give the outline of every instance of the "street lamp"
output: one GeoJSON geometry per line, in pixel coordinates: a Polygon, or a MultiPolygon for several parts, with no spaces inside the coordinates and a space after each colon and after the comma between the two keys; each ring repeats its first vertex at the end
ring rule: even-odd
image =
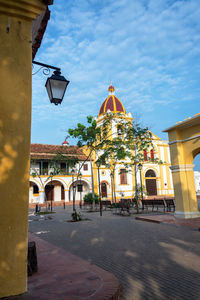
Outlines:
{"type": "Polygon", "coordinates": [[[99,194],[100,208],[100,216],[102,216],[102,209],[101,194],[100,179],[100,169],[99,171],[100,165],[101,165],[99,161],[96,161],[96,163],[98,171],[98,180],[99,190],[99,194]]]}
{"type": "Polygon", "coordinates": [[[52,175],[51,177],[51,211],[52,213],[52,208],[53,194],[53,190],[52,179],[52,175]]]}
{"type": "Polygon", "coordinates": [[[61,69],[53,66],[38,62],[34,61],[33,60],[33,64],[41,66],[41,67],[39,70],[32,74],[33,75],[37,74],[42,68],[43,70],[43,74],[45,75],[49,75],[50,73],[50,69],[51,69],[55,70],[52,76],[47,79],[45,86],[47,90],[48,95],[51,103],[53,103],[56,105],[61,104],[62,101],[64,97],[66,89],[69,83],[69,82],[65,77],[61,75],[61,69]]]}
{"type": "Polygon", "coordinates": [[[142,171],[143,166],[140,162],[138,165],[138,168],[140,172],[140,178],[141,190],[142,202],[142,206],[143,204],[143,193],[142,180],[141,169],[142,171]]]}
{"type": "Polygon", "coordinates": [[[66,89],[69,82],[70,81],[66,80],[64,76],[62,76],[60,71],[56,70],[57,71],[54,71],[53,75],[47,79],[45,86],[47,90],[48,95],[51,103],[53,103],[56,105],[61,104],[62,100],[63,100],[66,89]]]}
{"type": "Polygon", "coordinates": [[[79,176],[80,180],[80,201],[79,205],[82,210],[82,184],[81,183],[82,175],[80,172],[79,176]]]}
{"type": "Polygon", "coordinates": [[[113,173],[111,171],[110,175],[111,179],[111,184],[112,198],[112,204],[113,202],[113,173]]]}
{"type": "Polygon", "coordinates": [[[73,211],[75,211],[75,197],[74,184],[74,180],[75,170],[73,169],[71,170],[72,180],[72,184],[73,198],[73,211]]]}

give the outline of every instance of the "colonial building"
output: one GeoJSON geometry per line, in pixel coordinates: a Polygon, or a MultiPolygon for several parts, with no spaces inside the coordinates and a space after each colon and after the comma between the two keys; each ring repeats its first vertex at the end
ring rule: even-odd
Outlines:
{"type": "Polygon", "coordinates": [[[31,157],[30,176],[29,199],[29,203],[43,203],[46,201],[53,201],[57,202],[63,200],[67,202],[72,201],[73,196],[72,185],[76,191],[76,200],[84,199],[83,198],[85,194],[89,193],[91,186],[91,173],[90,164],[86,155],[76,146],[69,146],[67,141],[64,141],[62,146],[56,145],[32,144],[31,147],[31,157]],[[69,158],[77,158],[78,162],[75,166],[70,166],[70,162],[69,158]],[[82,164],[80,171],[82,176],[77,178],[77,171],[82,164]],[[62,158],[59,162],[59,154],[62,158]],[[73,175],[72,170],[76,170],[73,175]]]}
{"type": "MultiPolygon", "coordinates": [[[[78,200],[83,199],[84,195],[92,191],[91,182],[91,167],[85,151],[75,146],[71,146],[65,141],[62,146],[54,145],[31,144],[31,151],[30,185],[29,194],[30,203],[43,203],[47,200],[51,200],[57,202],[64,200],[68,202],[72,201],[72,188],[74,185],[75,198],[78,200]],[[72,168],[63,161],[57,162],[57,166],[59,166],[60,172],[58,175],[51,177],[51,173],[53,173],[52,160],[59,152],[65,157],[77,157],[79,161],[75,166],[75,170],[80,169],[81,174],[81,178],[77,178],[77,174],[71,175],[72,168]]],[[[135,181],[135,171],[131,165],[128,171],[125,168],[123,162],[116,163],[114,181],[110,169],[103,166],[100,167],[100,175],[101,197],[109,199],[115,198],[119,200],[122,196],[126,198],[134,197],[134,193],[136,183],[143,186],[144,195],[147,197],[162,197],[173,196],[173,188],[172,177],[170,169],[170,159],[168,143],[161,140],[160,138],[153,134],[153,147],[148,151],[144,151],[144,160],[141,172],[137,169],[136,174],[137,177],[135,181]],[[164,163],[161,164],[156,163],[156,158],[164,163]],[[114,196],[113,190],[112,186],[114,186],[114,196]]],[[[122,117],[128,120],[133,120],[131,113],[127,113],[122,103],[114,94],[114,87],[110,85],[108,96],[102,104],[99,111],[98,117],[96,118],[98,126],[102,126],[105,115],[108,111],[113,114],[120,113],[122,117]]],[[[93,155],[94,188],[96,193],[98,193],[98,174],[95,162],[98,158],[98,153],[93,155]]],[[[114,118],[111,126],[112,136],[120,134],[116,118],[114,118]]]]}
{"type": "MultiPolygon", "coordinates": [[[[135,172],[134,168],[130,166],[129,171],[125,170],[124,165],[120,162],[115,164],[115,175],[114,182],[116,198],[118,199],[122,197],[122,195],[126,198],[134,197],[134,192],[136,183],[144,187],[144,195],[149,196],[173,196],[173,186],[171,172],[169,167],[170,165],[170,157],[168,143],[163,141],[158,137],[153,134],[153,147],[148,151],[144,151],[144,160],[141,172],[137,168],[136,173],[137,177],[135,181],[135,172]],[[162,164],[154,163],[157,159],[163,162],[162,164]]],[[[133,120],[131,112],[127,113],[122,103],[115,95],[115,88],[111,85],[108,89],[109,95],[101,105],[97,119],[97,124],[102,127],[106,112],[112,113],[114,115],[119,114],[126,120],[132,121],[133,120]]],[[[112,198],[110,171],[103,167],[100,168],[101,186],[102,195],[108,198],[112,198]]],[[[120,134],[120,129],[118,125],[118,119],[114,117],[111,126],[111,135],[114,137],[120,134]]],[[[95,159],[95,161],[98,157],[98,152],[95,159]]]]}

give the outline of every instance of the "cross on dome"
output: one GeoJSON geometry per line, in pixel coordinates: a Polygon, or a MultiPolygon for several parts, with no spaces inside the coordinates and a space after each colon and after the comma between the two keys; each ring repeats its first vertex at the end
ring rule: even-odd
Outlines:
{"type": "Polygon", "coordinates": [[[113,85],[112,86],[112,82],[108,89],[109,95],[115,94],[114,93],[115,89],[113,85]]]}

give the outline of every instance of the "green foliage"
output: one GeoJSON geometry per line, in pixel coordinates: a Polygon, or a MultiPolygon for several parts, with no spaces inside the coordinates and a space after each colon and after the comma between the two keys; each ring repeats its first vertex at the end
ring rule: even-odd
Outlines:
{"type": "Polygon", "coordinates": [[[76,128],[74,129],[68,129],[68,132],[70,136],[78,139],[78,141],[77,146],[80,147],[86,146],[90,149],[93,149],[95,141],[97,140],[97,136],[101,135],[100,134],[100,128],[97,127],[97,124],[95,119],[91,116],[87,116],[87,120],[88,126],[86,126],[80,123],[78,123],[76,128]]]}
{"type": "Polygon", "coordinates": [[[72,216],[72,220],[75,221],[81,221],[82,219],[82,217],[80,213],[77,213],[76,211],[74,212],[73,212],[71,216],[72,216]]]}
{"type": "Polygon", "coordinates": [[[85,195],[84,198],[84,202],[90,204],[94,203],[93,202],[93,199],[97,205],[99,202],[99,197],[96,193],[94,196],[94,199],[92,193],[89,193],[85,195]]]}

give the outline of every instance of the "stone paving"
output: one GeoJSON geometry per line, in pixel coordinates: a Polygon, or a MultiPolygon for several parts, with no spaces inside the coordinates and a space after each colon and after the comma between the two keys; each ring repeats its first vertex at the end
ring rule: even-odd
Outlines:
{"type": "Polygon", "coordinates": [[[99,217],[99,213],[83,213],[84,217],[88,218],[91,220],[73,223],[65,222],[70,219],[71,208],[64,209],[60,207],[56,207],[56,213],[48,217],[36,217],[30,214],[29,219],[29,230],[37,235],[41,238],[78,256],[114,274],[120,281],[123,287],[122,300],[158,299],[200,299],[200,287],[199,283],[200,275],[200,232],[192,228],[182,227],[177,227],[173,225],[144,222],[135,220],[135,215],[127,216],[122,216],[116,215],[109,211],[103,212],[103,217],[99,217]]]}

